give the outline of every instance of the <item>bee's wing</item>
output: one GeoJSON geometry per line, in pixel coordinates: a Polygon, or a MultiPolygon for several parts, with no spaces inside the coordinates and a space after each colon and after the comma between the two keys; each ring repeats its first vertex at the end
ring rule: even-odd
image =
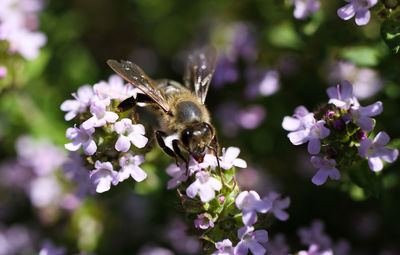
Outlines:
{"type": "Polygon", "coordinates": [[[188,56],[184,78],[185,86],[193,90],[195,93],[199,101],[199,103],[204,104],[210,83],[214,72],[216,67],[217,55],[216,48],[212,46],[208,46],[193,53],[188,56]]]}
{"type": "Polygon", "coordinates": [[[158,104],[165,112],[169,112],[170,108],[165,97],[157,87],[153,83],[150,79],[139,66],[129,61],[123,61],[119,62],[115,60],[108,60],[107,63],[112,69],[127,81],[132,84],[139,89],[145,94],[154,100],[154,102],[158,104]]]}

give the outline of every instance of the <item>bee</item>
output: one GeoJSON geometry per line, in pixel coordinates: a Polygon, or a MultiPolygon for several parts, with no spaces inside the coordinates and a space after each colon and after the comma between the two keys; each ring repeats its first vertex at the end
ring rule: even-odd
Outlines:
{"type": "Polygon", "coordinates": [[[158,144],[166,154],[174,158],[178,163],[178,157],[185,161],[187,167],[189,159],[186,159],[182,154],[181,147],[198,162],[202,162],[205,154],[211,151],[216,155],[218,164],[218,146],[216,131],[210,121],[210,115],[205,105],[205,101],[211,80],[216,67],[217,53],[214,47],[208,46],[194,52],[188,56],[183,80],[184,85],[172,80],[167,79],[155,80],[150,79],[139,66],[129,61],[124,61],[108,60],[107,63],[116,73],[143,92],[137,94],[136,98],[130,97],[122,101],[118,106],[119,111],[125,111],[131,109],[137,104],[147,106],[152,110],[158,113],[161,130],[155,131],[156,139],[158,144]],[[172,140],[172,149],[166,145],[163,138],[177,133],[177,139],[172,140]]]}

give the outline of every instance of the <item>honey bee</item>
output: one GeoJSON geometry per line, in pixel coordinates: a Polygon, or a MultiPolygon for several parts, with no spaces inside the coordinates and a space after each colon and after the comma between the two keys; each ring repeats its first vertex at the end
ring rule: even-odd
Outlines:
{"type": "Polygon", "coordinates": [[[210,122],[210,115],[205,105],[205,100],[212,77],[216,67],[217,54],[215,48],[209,46],[194,52],[188,56],[184,77],[184,85],[172,80],[167,79],[155,80],[150,79],[139,66],[129,61],[124,61],[108,60],[107,63],[116,73],[143,92],[137,94],[136,98],[130,97],[122,101],[118,106],[119,111],[125,111],[131,109],[138,103],[145,106],[149,106],[152,110],[159,114],[159,122],[162,130],[155,131],[157,143],[162,148],[165,153],[174,158],[178,163],[178,157],[185,161],[187,167],[189,159],[184,158],[181,152],[181,147],[185,150],[198,161],[202,162],[205,154],[211,150],[216,156],[218,164],[218,143],[215,129],[210,122]],[[173,134],[178,134],[178,139],[172,140],[172,149],[166,145],[163,138],[173,134]]]}

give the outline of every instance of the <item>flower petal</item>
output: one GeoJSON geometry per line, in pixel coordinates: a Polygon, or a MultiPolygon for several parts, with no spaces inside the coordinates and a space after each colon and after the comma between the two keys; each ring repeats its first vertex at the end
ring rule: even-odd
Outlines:
{"type": "Polygon", "coordinates": [[[120,135],[115,145],[115,149],[118,151],[123,152],[127,152],[129,150],[130,146],[130,142],[129,138],[123,135],[120,135]]]}
{"type": "Polygon", "coordinates": [[[356,120],[357,124],[360,126],[361,130],[368,132],[372,130],[375,125],[375,123],[371,118],[367,117],[360,117],[360,118],[356,120]]]}
{"type": "Polygon", "coordinates": [[[309,141],[308,147],[308,151],[309,153],[314,155],[319,153],[320,152],[320,148],[321,146],[319,138],[311,138],[309,141]]]}
{"type": "Polygon", "coordinates": [[[371,117],[374,116],[381,114],[383,110],[383,105],[381,101],[379,101],[375,103],[365,107],[359,107],[359,111],[360,115],[365,116],[371,117]]]}
{"type": "Polygon", "coordinates": [[[288,131],[295,131],[299,129],[301,124],[300,120],[299,119],[287,116],[285,116],[282,123],[282,128],[288,131]]]}
{"type": "Polygon", "coordinates": [[[378,133],[374,139],[373,143],[381,147],[384,146],[389,143],[390,139],[390,138],[386,132],[382,131],[378,133]]]}
{"type": "Polygon", "coordinates": [[[140,182],[147,178],[147,173],[143,171],[140,167],[134,166],[131,171],[131,175],[134,180],[138,182],[140,182]]]}
{"type": "Polygon", "coordinates": [[[349,4],[337,10],[337,13],[340,18],[344,20],[348,20],[352,18],[355,14],[355,10],[353,5],[351,4],[349,4]]]}
{"type": "Polygon", "coordinates": [[[382,160],[378,157],[369,157],[368,159],[368,163],[371,170],[376,171],[381,171],[383,168],[383,164],[382,160]]]}
{"type": "Polygon", "coordinates": [[[312,181],[315,185],[321,185],[325,183],[328,176],[328,172],[323,170],[320,170],[313,176],[312,181]]]}
{"type": "Polygon", "coordinates": [[[368,24],[370,19],[370,12],[366,7],[365,9],[359,10],[356,14],[355,21],[358,26],[362,26],[368,24]]]}
{"type": "Polygon", "coordinates": [[[257,213],[255,211],[251,210],[249,211],[243,211],[242,215],[242,219],[243,223],[247,226],[253,225],[256,221],[257,223],[257,213]]]}
{"type": "Polygon", "coordinates": [[[97,147],[96,143],[92,140],[88,140],[87,142],[83,144],[83,150],[85,154],[90,156],[92,155],[97,151],[97,147]]]}

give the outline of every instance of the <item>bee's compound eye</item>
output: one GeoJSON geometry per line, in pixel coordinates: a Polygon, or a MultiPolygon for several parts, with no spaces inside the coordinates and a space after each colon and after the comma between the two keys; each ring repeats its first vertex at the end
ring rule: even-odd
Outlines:
{"type": "Polygon", "coordinates": [[[182,142],[185,146],[188,146],[189,144],[189,137],[192,136],[192,132],[190,130],[186,129],[182,132],[181,136],[182,142]]]}

